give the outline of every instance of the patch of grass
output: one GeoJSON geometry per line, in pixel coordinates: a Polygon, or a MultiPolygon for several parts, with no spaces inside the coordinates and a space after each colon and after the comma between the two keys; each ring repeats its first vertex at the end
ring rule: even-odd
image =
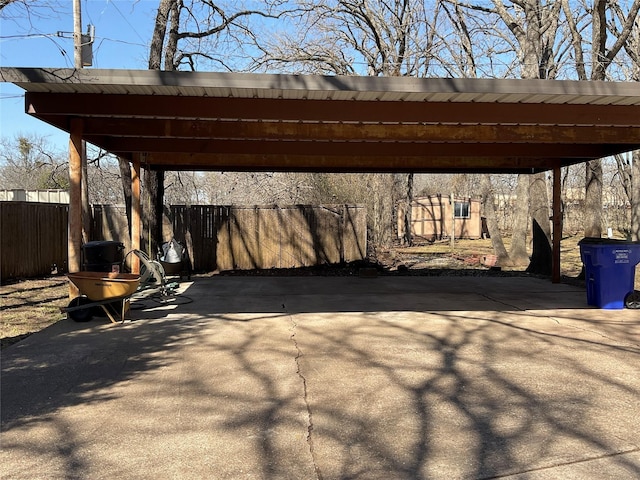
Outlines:
{"type": "Polygon", "coordinates": [[[60,313],[59,308],[68,305],[68,284],[65,277],[52,277],[48,278],[27,280],[0,286],[0,347],[3,349],[21,340],[25,337],[65,318],[64,314],[60,313]]]}
{"type": "MultiPolygon", "coordinates": [[[[461,239],[454,242],[453,248],[448,240],[437,241],[433,243],[424,243],[409,247],[398,247],[393,249],[394,256],[401,259],[413,256],[418,257],[422,256],[431,258],[441,256],[478,257],[495,254],[490,239],[483,239],[473,240],[461,239]]],[[[561,276],[575,278],[579,276],[582,270],[582,263],[579,242],[583,237],[579,235],[572,235],[561,239],[561,276]]],[[[640,290],[640,265],[637,266],[635,276],[635,289],[640,290]]],[[[507,251],[509,250],[511,240],[508,236],[503,239],[507,251]]]]}
{"type": "MultiPolygon", "coordinates": [[[[401,254],[424,255],[448,255],[452,254],[471,255],[486,255],[493,254],[493,248],[490,239],[481,239],[475,240],[461,239],[454,242],[453,249],[449,240],[437,241],[433,243],[420,244],[409,247],[396,248],[395,251],[401,254]]],[[[504,242],[508,250],[510,243],[510,239],[505,239],[504,242]]]]}

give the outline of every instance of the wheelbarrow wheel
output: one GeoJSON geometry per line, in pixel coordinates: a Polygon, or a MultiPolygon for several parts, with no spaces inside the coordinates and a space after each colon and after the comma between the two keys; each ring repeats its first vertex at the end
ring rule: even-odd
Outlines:
{"type": "MultiPolygon", "coordinates": [[[[88,307],[67,312],[68,318],[69,318],[77,322],[85,322],[90,321],[93,316],[93,307],[87,306],[88,307]]],[[[85,305],[89,305],[93,303],[90,299],[85,296],[81,296],[73,299],[69,302],[68,308],[79,307],[85,305]]]]}
{"type": "Polygon", "coordinates": [[[636,291],[630,293],[626,296],[625,301],[625,306],[630,309],[640,309],[640,291],[636,290],[636,291]]]}

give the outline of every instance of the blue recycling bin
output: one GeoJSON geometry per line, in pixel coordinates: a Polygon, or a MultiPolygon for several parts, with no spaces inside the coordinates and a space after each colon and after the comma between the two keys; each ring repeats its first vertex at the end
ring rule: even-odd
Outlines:
{"type": "Polygon", "coordinates": [[[581,258],[585,268],[585,279],[588,305],[594,306],[604,309],[624,309],[625,296],[634,291],[635,273],[636,264],[640,263],[640,242],[633,242],[601,238],[592,238],[586,237],[579,242],[581,258]]]}

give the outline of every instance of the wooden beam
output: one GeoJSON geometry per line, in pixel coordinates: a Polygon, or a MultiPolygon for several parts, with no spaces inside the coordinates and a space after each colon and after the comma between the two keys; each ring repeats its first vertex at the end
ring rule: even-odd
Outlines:
{"type": "MultiPolygon", "coordinates": [[[[140,195],[141,189],[140,185],[141,161],[141,154],[135,154],[133,160],[131,170],[131,243],[132,250],[140,250],[141,224],[141,208],[140,195]]],[[[140,274],[140,265],[139,258],[135,255],[131,255],[131,265],[132,273],[140,274]]]]}
{"type": "Polygon", "coordinates": [[[553,198],[552,202],[553,214],[552,251],[552,283],[560,283],[561,279],[561,249],[562,227],[561,191],[561,169],[559,164],[553,167],[553,198]]]}
{"type": "Polygon", "coordinates": [[[206,170],[304,171],[343,171],[402,172],[410,171],[421,172],[426,171],[441,172],[471,171],[482,172],[521,172],[530,173],[550,169],[554,159],[513,157],[491,157],[411,156],[375,157],[364,155],[249,155],[239,154],[235,155],[155,153],[149,160],[150,167],[163,169],[206,170]]]}
{"type": "Polygon", "coordinates": [[[613,143],[639,145],[640,127],[590,126],[572,126],[552,124],[541,125],[455,124],[341,123],[261,121],[248,120],[238,121],[220,120],[120,118],[86,118],[84,131],[86,136],[100,136],[136,138],[143,137],[176,139],[183,138],[187,139],[286,140],[367,141],[430,142],[483,143],[555,144],[580,144],[593,145],[613,143]]]}
{"type": "MultiPolygon", "coordinates": [[[[81,118],[73,118],[70,125],[71,131],[69,145],[69,212],[68,216],[69,220],[68,239],[68,271],[71,273],[79,272],[81,268],[82,226],[82,146],[83,123],[81,118]]],[[[70,282],[69,285],[69,298],[72,299],[79,295],[78,289],[70,282]]]]}
{"type": "Polygon", "coordinates": [[[191,153],[265,155],[347,155],[380,157],[385,156],[468,156],[471,151],[473,156],[484,157],[544,157],[581,158],[599,158],[611,155],[628,146],[615,148],[608,145],[548,144],[500,143],[440,143],[380,141],[299,141],[248,140],[152,138],[104,138],[88,137],[91,142],[113,153],[126,152],[191,153]]]}
{"type": "Polygon", "coordinates": [[[640,126],[640,105],[614,105],[466,102],[408,101],[285,99],[212,97],[171,95],[145,95],[27,92],[25,99],[28,113],[36,116],[55,115],[149,117],[219,119],[240,119],[307,121],[382,122],[483,123],[640,126]]]}

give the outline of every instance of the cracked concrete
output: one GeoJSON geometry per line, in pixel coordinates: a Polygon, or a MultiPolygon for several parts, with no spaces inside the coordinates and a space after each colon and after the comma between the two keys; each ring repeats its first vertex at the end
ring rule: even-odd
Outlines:
{"type": "Polygon", "coordinates": [[[250,278],[217,276],[182,285],[193,303],[134,310],[125,325],[110,325],[98,319],[84,325],[65,321],[2,351],[2,479],[80,478],[179,479],[476,479],[487,478],[534,479],[635,479],[640,477],[640,316],[635,310],[605,311],[587,307],[585,291],[532,278],[400,277],[357,278],[277,277],[250,278]]]}
{"type": "MultiPolygon", "coordinates": [[[[308,400],[307,380],[303,374],[302,374],[299,361],[303,354],[299,347],[295,337],[297,324],[294,316],[290,316],[292,327],[292,333],[290,337],[294,344],[297,352],[295,359],[297,369],[296,371],[302,383],[303,395],[305,406],[306,404],[308,418],[307,437],[307,442],[309,447],[309,451],[318,480],[322,480],[322,476],[317,462],[316,461],[314,453],[313,436],[313,415],[308,400]]],[[[286,310],[285,303],[282,308],[286,310]]]]}

